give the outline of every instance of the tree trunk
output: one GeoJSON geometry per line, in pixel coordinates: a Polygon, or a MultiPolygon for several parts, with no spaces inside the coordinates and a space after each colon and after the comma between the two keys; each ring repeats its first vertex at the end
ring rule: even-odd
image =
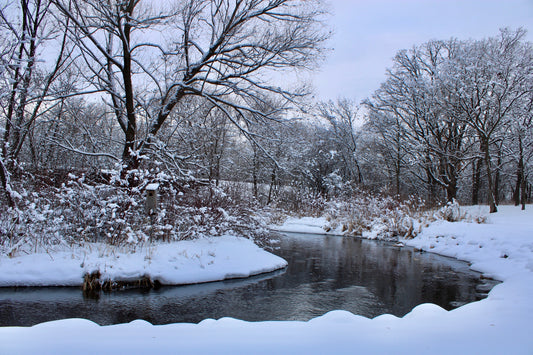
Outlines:
{"type": "Polygon", "coordinates": [[[501,146],[499,149],[497,163],[497,167],[495,168],[494,179],[494,201],[497,207],[500,203],[501,193],[500,194],[501,175],[501,171],[502,157],[501,146]]]}
{"type": "Polygon", "coordinates": [[[398,144],[396,148],[396,153],[395,172],[395,176],[396,194],[399,200],[401,193],[400,188],[400,184],[401,164],[401,158],[400,143],[399,145],[400,139],[400,134],[398,130],[397,135],[398,136],[396,136],[398,144]]]}
{"type": "Polygon", "coordinates": [[[525,210],[526,200],[526,192],[527,182],[525,178],[522,179],[521,188],[521,202],[522,206],[521,209],[524,210],[525,210]]]}
{"type": "Polygon", "coordinates": [[[258,175],[257,177],[258,169],[258,164],[257,149],[254,145],[253,153],[254,151],[253,158],[252,176],[253,182],[253,192],[255,199],[258,199],[258,175]]]}
{"type": "Polygon", "coordinates": [[[216,162],[214,174],[215,182],[216,186],[218,187],[220,183],[220,160],[222,160],[218,157],[217,156],[216,162]]]}
{"type": "Polygon", "coordinates": [[[125,102],[127,122],[125,134],[125,142],[122,157],[123,161],[122,178],[127,177],[129,186],[137,186],[138,181],[130,172],[137,169],[140,165],[140,159],[139,155],[136,151],[136,122],[135,105],[132,78],[132,59],[130,49],[130,34],[131,30],[130,17],[134,7],[130,7],[126,9],[127,17],[124,26],[124,33],[122,41],[124,62],[122,70],[122,75],[124,83],[125,102]]]}
{"type": "Polygon", "coordinates": [[[495,169],[494,178],[494,193],[493,191],[494,201],[494,202],[497,207],[500,203],[500,171],[499,169],[495,169]]]}
{"type": "Polygon", "coordinates": [[[497,212],[497,208],[495,203],[494,190],[493,182],[492,178],[491,159],[490,155],[488,139],[482,138],[481,150],[484,154],[484,160],[486,169],[488,189],[488,195],[489,213],[493,213],[497,212]]]}
{"type": "Polygon", "coordinates": [[[400,175],[401,171],[400,170],[400,166],[399,162],[396,162],[395,167],[395,193],[398,198],[400,197],[400,175]]]}
{"type": "Polygon", "coordinates": [[[522,200],[524,197],[524,193],[523,189],[524,181],[524,167],[523,154],[522,139],[520,133],[518,137],[519,139],[519,159],[517,167],[517,178],[513,195],[514,206],[518,206],[521,202],[520,195],[522,192],[522,200]]]}
{"type": "MultiPolygon", "coordinates": [[[[11,96],[10,96],[7,114],[5,118],[5,125],[3,141],[2,150],[2,155],[7,158],[9,153],[9,148],[10,144],[9,144],[11,137],[11,131],[14,109],[15,111],[16,95],[19,82],[16,78],[15,81],[13,84],[11,96]]],[[[15,78],[18,77],[18,69],[17,67],[15,78]]]]}
{"type": "Polygon", "coordinates": [[[271,202],[272,194],[276,179],[276,168],[274,165],[271,176],[271,180],[268,197],[267,204],[268,206],[271,202]]]}
{"type": "Polygon", "coordinates": [[[441,172],[441,180],[445,183],[444,185],[446,192],[446,196],[447,202],[451,202],[456,199],[458,187],[457,186],[457,171],[460,170],[460,160],[447,157],[449,158],[442,157],[440,165],[441,172]]]}
{"type": "Polygon", "coordinates": [[[447,185],[446,187],[447,199],[448,202],[452,202],[457,196],[457,181],[455,177],[451,177],[450,181],[447,185]]]}
{"type": "Polygon", "coordinates": [[[426,177],[427,175],[428,181],[428,191],[427,200],[430,205],[431,206],[435,206],[437,203],[437,186],[434,180],[431,176],[431,172],[427,172],[426,177]]]}
{"type": "Polygon", "coordinates": [[[39,26],[40,20],[38,15],[40,11],[41,1],[37,1],[35,4],[35,12],[33,16],[30,12],[28,2],[21,2],[22,7],[23,17],[29,17],[31,22],[23,29],[31,38],[25,40],[29,42],[29,48],[24,48],[27,53],[27,62],[24,73],[21,79],[22,81],[22,86],[19,90],[19,97],[15,113],[15,122],[12,126],[12,141],[10,144],[10,151],[7,157],[8,161],[8,168],[13,168],[19,151],[23,143],[23,135],[22,131],[24,123],[26,111],[26,107],[28,103],[28,95],[34,67],[36,54],[37,31],[39,26]]]}
{"type": "Polygon", "coordinates": [[[122,156],[122,162],[121,179],[128,181],[128,185],[131,187],[137,186],[139,182],[134,175],[133,171],[139,168],[140,164],[140,160],[139,156],[135,153],[135,134],[126,134],[126,139],[122,156]]]}
{"type": "Polygon", "coordinates": [[[481,171],[482,159],[478,158],[474,160],[473,164],[472,173],[473,171],[472,180],[472,205],[478,205],[479,203],[479,193],[481,182],[481,171]]]}
{"type": "Polygon", "coordinates": [[[18,143],[18,135],[19,137],[22,122],[18,122],[23,118],[30,78],[34,63],[35,47],[35,38],[28,40],[26,36],[31,36],[30,24],[28,22],[29,17],[28,14],[29,11],[27,2],[21,1],[22,21],[20,44],[17,61],[17,66],[13,80],[14,80],[6,120],[6,128],[4,134],[3,156],[5,160],[4,168],[12,171],[15,165],[13,153],[18,143]],[[22,75],[19,70],[23,65],[26,58],[26,65],[22,75]],[[30,42],[30,48],[27,48],[27,42],[30,42]],[[23,85],[19,89],[19,84],[23,85]],[[17,93],[18,95],[18,103],[17,100],[17,93]]]}
{"type": "Polygon", "coordinates": [[[9,174],[3,162],[3,160],[1,156],[0,157],[0,184],[2,187],[4,191],[7,201],[9,207],[13,207],[15,206],[13,198],[12,198],[10,189],[9,184],[9,174]]]}
{"type": "Polygon", "coordinates": [[[356,181],[358,184],[362,184],[363,182],[363,177],[359,163],[355,156],[355,151],[352,155],[353,159],[353,162],[355,166],[356,170],[355,174],[354,174],[357,179],[356,181]]]}
{"type": "Polygon", "coordinates": [[[426,151],[425,165],[425,169],[428,187],[428,191],[427,200],[430,205],[431,206],[435,206],[437,201],[437,185],[435,180],[431,171],[431,158],[428,151],[427,153],[426,151]]]}

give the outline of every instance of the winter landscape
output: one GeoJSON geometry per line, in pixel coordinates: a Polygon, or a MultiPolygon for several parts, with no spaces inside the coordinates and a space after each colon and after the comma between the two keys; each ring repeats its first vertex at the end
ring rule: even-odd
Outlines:
{"type": "MultiPolygon", "coordinates": [[[[531,233],[533,226],[533,208],[522,211],[518,208],[507,206],[497,214],[491,215],[486,223],[435,221],[416,238],[402,241],[407,245],[469,261],[472,268],[503,282],[492,289],[486,299],[465,305],[450,312],[431,304],[421,304],[401,319],[387,314],[370,319],[337,310],[306,322],[246,322],[231,318],[207,319],[197,324],[174,324],[155,326],[140,320],[129,323],[102,327],[84,319],[71,319],[44,323],[30,328],[20,327],[3,327],[0,332],[3,353],[93,353],[96,345],[98,353],[174,352],[197,353],[355,353],[406,353],[410,352],[440,354],[461,353],[512,354],[530,354],[533,348],[531,316],[533,309],[529,296],[533,290],[533,240],[531,233]]],[[[198,280],[220,277],[219,273],[230,265],[223,265],[228,256],[217,253],[216,262],[222,265],[208,273],[199,266],[182,269],[186,277],[198,276],[198,280]]],[[[256,258],[253,249],[248,252],[266,269],[282,266],[275,258],[256,258]]],[[[240,259],[248,247],[245,242],[243,248],[234,248],[233,258],[240,259]]],[[[20,279],[31,277],[42,280],[39,274],[17,271],[20,279]]],[[[488,214],[488,208],[467,209],[476,216],[488,214]]],[[[232,272],[247,274],[246,266],[236,267],[231,265],[232,272]]],[[[215,250],[217,245],[204,245],[200,242],[197,250],[215,250]]],[[[298,230],[298,224],[293,222],[285,229],[298,230]]],[[[305,225],[299,225],[302,231],[310,227],[308,219],[305,225]]],[[[315,228],[320,228],[322,220],[315,221],[315,228]]],[[[2,270],[6,270],[6,260],[2,260],[2,270]]],[[[16,258],[10,262],[17,264],[16,258]]],[[[250,265],[247,254],[246,262],[250,265]]]]}
{"type": "Polygon", "coordinates": [[[533,232],[533,46],[524,15],[532,6],[520,0],[504,5],[494,1],[445,2],[352,2],[313,0],[201,0],[155,1],[0,0],[0,354],[69,353],[315,353],[532,354],[533,232]],[[365,45],[388,47],[393,42],[394,52],[385,55],[373,47],[377,59],[366,60],[365,45]],[[134,301],[135,312],[110,309],[124,300],[134,301]],[[384,55],[387,61],[378,80],[369,76],[384,55]],[[332,82],[341,93],[335,99],[322,93],[332,82]],[[421,36],[426,21],[442,30],[421,36]],[[346,93],[362,91],[362,82],[369,86],[363,97],[348,97],[346,93]],[[435,11],[450,15],[445,25],[435,19],[435,11]],[[412,24],[415,36],[398,33],[412,24]],[[353,69],[361,78],[347,83],[353,69]],[[171,318],[154,318],[155,313],[168,313],[171,318]],[[455,32],[466,20],[471,27],[455,32]],[[301,249],[307,243],[314,253],[301,249]]]}

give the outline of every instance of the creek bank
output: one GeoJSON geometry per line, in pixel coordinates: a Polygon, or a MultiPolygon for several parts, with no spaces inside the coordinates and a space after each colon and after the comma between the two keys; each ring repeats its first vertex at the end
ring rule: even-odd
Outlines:
{"type": "Polygon", "coordinates": [[[0,276],[0,287],[33,286],[82,286],[86,283],[86,289],[110,288],[140,284],[151,287],[151,284],[172,285],[182,285],[224,280],[232,278],[247,277],[277,270],[287,266],[287,261],[262,249],[246,238],[230,236],[222,236],[170,243],[150,244],[134,248],[120,247],[92,243],[68,250],[51,251],[12,257],[0,256],[0,266],[3,272],[0,276]]]}

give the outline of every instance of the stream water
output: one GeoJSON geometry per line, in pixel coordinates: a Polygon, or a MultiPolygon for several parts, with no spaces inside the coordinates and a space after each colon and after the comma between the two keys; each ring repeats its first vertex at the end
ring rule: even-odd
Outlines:
{"type": "Polygon", "coordinates": [[[286,269],[250,278],[203,284],[145,290],[133,289],[100,294],[98,299],[85,298],[79,288],[0,288],[0,326],[28,326],[47,321],[68,318],[86,318],[103,325],[128,322],[137,319],[143,319],[154,324],[165,324],[177,322],[198,322],[207,318],[231,317],[251,321],[278,320],[308,320],[332,310],[340,309],[368,317],[389,313],[398,316],[404,315],[417,305],[428,302],[434,303],[448,310],[483,298],[494,283],[480,279],[480,274],[470,271],[467,263],[429,253],[419,253],[408,247],[401,248],[382,242],[331,236],[296,234],[287,234],[280,240],[279,247],[274,253],[286,259],[289,265],[286,269]]]}

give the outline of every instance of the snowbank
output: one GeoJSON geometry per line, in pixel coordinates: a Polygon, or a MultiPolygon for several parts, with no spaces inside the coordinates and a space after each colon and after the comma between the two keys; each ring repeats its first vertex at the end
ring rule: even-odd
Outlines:
{"type": "Polygon", "coordinates": [[[0,286],[81,286],[85,274],[100,271],[102,280],[111,280],[132,281],[146,276],[165,285],[176,285],[225,280],[231,278],[246,277],[279,269],[287,265],[286,261],[261,249],[248,239],[228,236],[150,245],[139,249],[133,253],[124,248],[110,246],[102,244],[87,244],[84,249],[19,256],[11,258],[0,256],[0,286]]]}
{"type": "Polygon", "coordinates": [[[495,287],[484,300],[468,304],[449,312],[433,304],[421,304],[402,318],[384,314],[371,320],[345,311],[334,311],[307,322],[248,322],[227,318],[216,320],[209,319],[197,324],[176,324],[155,326],[143,321],[101,327],[87,320],[73,319],[45,323],[32,327],[8,327],[0,329],[1,352],[6,354],[53,353],[211,353],[264,353],[295,353],[448,354],[533,354],[533,303],[530,298],[533,293],[533,206],[528,206],[527,212],[511,207],[500,207],[501,212],[489,217],[489,224],[435,222],[414,239],[405,241],[409,245],[470,261],[473,268],[505,281],[495,287]]]}
{"type": "Polygon", "coordinates": [[[334,232],[326,232],[324,226],[328,223],[324,217],[313,218],[315,217],[305,217],[301,218],[289,217],[284,223],[283,225],[271,225],[270,228],[277,231],[282,232],[294,233],[317,234],[334,234],[334,232]]]}

